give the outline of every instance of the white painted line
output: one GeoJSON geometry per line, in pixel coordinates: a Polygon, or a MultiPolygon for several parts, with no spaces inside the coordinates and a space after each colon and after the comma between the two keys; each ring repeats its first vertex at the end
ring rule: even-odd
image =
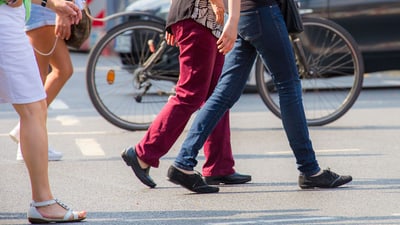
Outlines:
{"type": "Polygon", "coordinates": [[[382,82],[385,84],[394,85],[399,85],[400,83],[400,81],[393,80],[390,80],[382,82]]]}
{"type": "Polygon", "coordinates": [[[395,213],[393,214],[391,215],[393,216],[400,216],[400,213],[395,213]]]}
{"type": "Polygon", "coordinates": [[[66,126],[71,126],[76,125],[80,123],[79,119],[75,116],[58,116],[54,119],[58,121],[63,125],[66,126]]]}
{"type": "MultiPolygon", "coordinates": [[[[129,132],[130,131],[118,131],[120,130],[113,131],[109,131],[105,130],[103,131],[82,131],[60,132],[48,132],[48,135],[51,136],[56,136],[71,135],[75,136],[80,135],[96,135],[115,134],[121,134],[129,132]]],[[[8,137],[9,135],[9,133],[0,133],[0,137],[8,137]]]]}
{"type": "Polygon", "coordinates": [[[55,110],[60,110],[69,109],[68,105],[63,101],[58,99],[54,99],[52,103],[50,104],[49,108],[55,110]]]}
{"type": "Polygon", "coordinates": [[[83,155],[88,156],[104,156],[105,154],[100,145],[94,140],[96,139],[76,139],[75,142],[79,148],[83,155]]]}
{"type": "MultiPolygon", "coordinates": [[[[359,149],[329,149],[325,150],[315,150],[316,153],[329,153],[346,152],[357,152],[362,151],[359,149]]],[[[274,152],[267,152],[264,154],[271,155],[276,155],[289,154],[293,154],[293,152],[291,151],[276,151],[274,152]]]]}
{"type": "MultiPolygon", "coordinates": [[[[65,135],[96,135],[113,134],[120,134],[125,132],[123,131],[73,131],[69,132],[48,132],[48,135],[60,136],[65,135]]],[[[4,134],[7,135],[8,135],[8,133],[4,134]]]]}
{"type": "Polygon", "coordinates": [[[272,224],[290,222],[309,221],[321,221],[332,220],[337,219],[334,217],[311,217],[307,218],[303,218],[285,219],[281,219],[261,220],[255,220],[243,221],[233,222],[213,223],[209,223],[209,225],[232,225],[251,224],[272,224]]]}

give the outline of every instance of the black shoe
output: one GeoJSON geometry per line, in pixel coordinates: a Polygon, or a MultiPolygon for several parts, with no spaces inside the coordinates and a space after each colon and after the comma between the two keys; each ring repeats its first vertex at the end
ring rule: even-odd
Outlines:
{"type": "Polygon", "coordinates": [[[251,181],[251,176],[249,175],[245,175],[234,172],[233,174],[225,176],[205,176],[204,179],[208,185],[218,185],[222,183],[225,184],[242,184],[251,181]]]}
{"type": "Polygon", "coordinates": [[[323,170],[322,174],[319,175],[314,177],[309,177],[302,175],[299,176],[299,184],[300,188],[305,189],[318,187],[319,188],[335,188],[350,182],[351,180],[352,182],[352,177],[350,176],[341,176],[333,172],[328,168],[327,170],[323,170]]]}
{"type": "Polygon", "coordinates": [[[168,172],[167,176],[169,180],[170,181],[178,185],[180,185],[189,190],[198,193],[214,193],[219,191],[219,189],[220,188],[207,185],[203,179],[202,179],[201,175],[197,173],[191,174],[186,174],[180,171],[176,168],[174,166],[170,166],[168,172]]]}
{"type": "Polygon", "coordinates": [[[142,183],[150,187],[151,188],[155,188],[156,184],[149,175],[149,173],[150,167],[149,167],[145,169],[141,168],[137,158],[137,155],[134,148],[130,146],[130,148],[124,150],[121,154],[121,156],[128,166],[130,166],[137,177],[142,183]]]}

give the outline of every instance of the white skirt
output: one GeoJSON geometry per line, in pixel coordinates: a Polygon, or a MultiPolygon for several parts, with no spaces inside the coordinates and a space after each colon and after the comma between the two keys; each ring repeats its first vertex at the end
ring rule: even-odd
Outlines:
{"type": "Polygon", "coordinates": [[[32,47],[24,31],[25,17],[25,10],[23,6],[15,8],[2,4],[0,7],[0,86],[0,103],[23,104],[35,102],[46,98],[46,96],[32,47]]]}

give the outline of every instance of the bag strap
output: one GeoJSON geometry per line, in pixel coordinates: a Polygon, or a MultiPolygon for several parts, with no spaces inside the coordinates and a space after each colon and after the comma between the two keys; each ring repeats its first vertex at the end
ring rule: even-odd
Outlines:
{"type": "Polygon", "coordinates": [[[58,37],[56,36],[53,46],[50,51],[46,53],[42,52],[34,47],[33,48],[35,51],[36,52],[41,55],[43,56],[47,56],[51,55],[54,51],[58,41],[58,37]]]}

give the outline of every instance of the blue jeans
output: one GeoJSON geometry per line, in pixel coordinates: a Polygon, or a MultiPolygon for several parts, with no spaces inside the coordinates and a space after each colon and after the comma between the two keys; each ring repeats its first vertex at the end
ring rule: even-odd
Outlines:
{"type": "Polygon", "coordinates": [[[233,49],[227,54],[221,77],[213,93],[198,113],[193,123],[178,155],[174,163],[176,167],[187,170],[193,170],[197,163],[196,158],[207,137],[211,133],[221,117],[231,108],[238,99],[243,91],[253,64],[258,53],[266,66],[270,69],[275,84],[278,90],[283,124],[290,146],[294,153],[299,171],[307,176],[314,174],[320,170],[309,136],[302,100],[301,84],[296,66],[293,52],[283,18],[277,5],[257,8],[253,10],[241,12],[238,30],[239,34],[233,49]]]}

